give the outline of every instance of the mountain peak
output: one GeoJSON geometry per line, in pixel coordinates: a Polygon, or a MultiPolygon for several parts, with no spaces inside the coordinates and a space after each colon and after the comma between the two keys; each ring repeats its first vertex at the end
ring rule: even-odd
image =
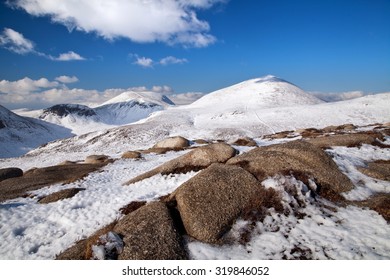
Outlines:
{"type": "Polygon", "coordinates": [[[315,104],[322,103],[322,101],[312,95],[307,93],[295,85],[278,77],[272,75],[268,75],[263,77],[248,80],[208,94],[191,104],[196,107],[212,106],[225,107],[234,107],[238,106],[264,108],[315,104]]]}

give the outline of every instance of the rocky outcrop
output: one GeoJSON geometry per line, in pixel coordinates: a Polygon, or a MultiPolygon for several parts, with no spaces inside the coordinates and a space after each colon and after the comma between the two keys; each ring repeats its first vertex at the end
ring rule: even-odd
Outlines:
{"type": "Polygon", "coordinates": [[[254,197],[260,196],[264,193],[264,189],[254,176],[240,167],[231,165],[213,164],[179,187],[171,197],[171,199],[175,200],[187,234],[201,241],[215,243],[229,230],[231,225],[239,216],[245,208],[249,207],[254,197]]]}
{"type": "Polygon", "coordinates": [[[274,145],[256,148],[244,154],[231,159],[227,163],[227,164],[240,166],[254,175],[261,181],[266,178],[278,174],[282,174],[286,175],[290,174],[299,176],[314,180],[319,188],[316,191],[330,198],[333,196],[352,189],[353,185],[349,178],[340,171],[334,161],[321,149],[314,145],[304,141],[293,141],[284,144],[274,145]]]}
{"type": "Polygon", "coordinates": [[[236,150],[229,145],[222,143],[216,143],[194,149],[188,153],[175,159],[168,162],[152,170],[138,176],[125,183],[127,185],[146,179],[158,174],[164,174],[185,173],[190,171],[203,169],[209,166],[213,163],[223,163],[231,158],[236,155],[236,150]]]}
{"type": "Polygon", "coordinates": [[[174,222],[171,217],[169,210],[163,202],[152,202],[125,216],[120,220],[114,228],[114,232],[118,233],[123,237],[124,247],[123,252],[119,255],[119,259],[134,260],[164,260],[185,259],[187,258],[185,250],[182,245],[182,241],[175,227],[174,222]]]}
{"type": "Polygon", "coordinates": [[[189,140],[183,137],[179,136],[177,136],[173,137],[167,138],[157,143],[152,147],[155,148],[165,148],[174,150],[177,149],[181,149],[186,148],[190,146],[190,144],[189,140]]]}
{"type": "Polygon", "coordinates": [[[257,143],[251,138],[247,137],[243,137],[245,138],[240,138],[236,140],[231,144],[233,145],[242,146],[257,147],[257,143]]]}
{"type": "Polygon", "coordinates": [[[141,153],[136,151],[128,151],[124,153],[123,153],[121,157],[121,158],[126,159],[137,159],[141,158],[141,153]]]}
{"type": "Polygon", "coordinates": [[[386,160],[379,160],[381,161],[369,162],[366,167],[358,167],[358,170],[364,174],[370,177],[372,177],[381,180],[390,181],[390,160],[384,161],[386,160]]]}
{"type": "Polygon", "coordinates": [[[367,144],[371,145],[375,144],[378,140],[377,139],[383,140],[383,137],[381,133],[374,133],[354,133],[350,134],[332,135],[328,135],[315,138],[307,139],[308,142],[318,147],[323,148],[329,148],[333,146],[338,146],[355,147],[360,146],[363,144],[367,144]]]}
{"type": "Polygon", "coordinates": [[[86,190],[82,188],[69,188],[71,189],[67,189],[56,192],[46,196],[38,200],[40,201],[37,201],[41,204],[46,204],[56,202],[60,200],[65,199],[71,198],[81,191],[86,190]]]}
{"type": "Polygon", "coordinates": [[[25,195],[29,191],[36,190],[46,186],[49,186],[56,183],[67,183],[75,181],[82,178],[92,172],[96,171],[106,164],[70,164],[68,165],[60,165],[42,168],[35,168],[25,172],[22,177],[11,178],[0,182],[0,202],[9,199],[11,199],[25,195]]]}
{"type": "Polygon", "coordinates": [[[84,163],[91,164],[97,164],[104,163],[108,161],[109,161],[109,157],[105,155],[90,155],[89,157],[88,155],[84,161],[84,163]]]}
{"type": "Polygon", "coordinates": [[[19,177],[23,176],[23,170],[22,170],[18,168],[12,167],[10,168],[6,168],[0,169],[0,181],[1,181],[12,178],[19,177]]]}

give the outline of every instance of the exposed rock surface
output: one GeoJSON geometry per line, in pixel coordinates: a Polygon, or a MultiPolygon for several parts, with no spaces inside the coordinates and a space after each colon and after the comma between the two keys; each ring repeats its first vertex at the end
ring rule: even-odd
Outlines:
{"type": "Polygon", "coordinates": [[[124,153],[123,153],[121,157],[124,159],[137,159],[141,158],[141,153],[136,151],[128,151],[124,153]]]}
{"type": "Polygon", "coordinates": [[[257,145],[257,144],[253,139],[248,137],[243,137],[245,138],[240,138],[233,142],[232,145],[243,146],[256,147],[257,145]]]}
{"type": "Polygon", "coordinates": [[[71,189],[67,189],[56,192],[46,196],[42,198],[38,201],[41,204],[46,204],[51,203],[64,199],[71,198],[81,191],[86,189],[80,188],[69,188],[71,189]]]}
{"type": "Polygon", "coordinates": [[[0,182],[0,202],[9,199],[11,199],[25,195],[26,192],[34,190],[57,183],[61,183],[72,182],[81,178],[101,168],[105,164],[72,164],[70,165],[62,165],[32,169],[28,171],[21,177],[11,178],[0,182]]]}
{"type": "Polygon", "coordinates": [[[12,167],[10,168],[6,168],[0,169],[0,181],[1,181],[12,178],[19,177],[23,176],[23,170],[22,170],[18,168],[12,167]]]}
{"type": "Polygon", "coordinates": [[[363,144],[367,144],[372,145],[379,139],[383,140],[383,136],[379,133],[351,133],[353,134],[330,135],[315,138],[307,139],[308,142],[316,146],[323,148],[328,148],[334,146],[343,146],[352,147],[359,146],[363,144]]]}
{"type": "Polygon", "coordinates": [[[95,164],[104,163],[108,161],[109,159],[109,157],[105,155],[90,155],[89,157],[88,155],[84,161],[84,163],[91,164],[95,164]]]}
{"type": "Polygon", "coordinates": [[[169,210],[163,202],[152,202],[125,216],[120,220],[114,228],[115,232],[123,236],[124,246],[123,252],[119,255],[119,259],[138,260],[162,260],[187,259],[186,253],[182,245],[182,241],[176,229],[173,221],[170,215],[169,210]]]}
{"type": "Polygon", "coordinates": [[[224,163],[232,157],[236,155],[236,150],[229,145],[222,143],[216,143],[194,149],[188,153],[184,155],[165,163],[162,165],[152,170],[138,176],[130,180],[125,184],[131,184],[140,181],[158,174],[184,173],[194,170],[200,170],[205,168],[209,166],[213,163],[224,163]]]}
{"type": "Polygon", "coordinates": [[[157,143],[152,147],[155,148],[159,148],[176,149],[180,149],[189,147],[190,143],[189,140],[183,137],[179,136],[177,136],[173,137],[167,138],[157,143]]]}
{"type": "Polygon", "coordinates": [[[338,194],[352,189],[353,185],[349,178],[340,171],[334,161],[321,149],[305,141],[293,141],[284,144],[274,145],[256,148],[244,154],[231,159],[226,164],[237,165],[242,167],[254,175],[261,181],[267,177],[273,176],[277,174],[300,174],[314,180],[320,188],[317,192],[330,195],[335,193],[338,194]]]}
{"type": "MultiPolygon", "coordinates": [[[[367,167],[359,167],[358,170],[364,174],[371,177],[381,180],[390,181],[390,160],[386,161],[380,161],[372,162],[368,163],[367,167]]],[[[390,204],[389,207],[390,209],[390,204]]]]}
{"type": "Polygon", "coordinates": [[[215,243],[229,230],[231,225],[239,216],[242,211],[250,205],[253,198],[257,196],[261,196],[264,189],[254,176],[240,167],[220,164],[213,164],[179,187],[171,197],[177,201],[177,206],[185,228],[189,235],[201,241],[215,243]]]}

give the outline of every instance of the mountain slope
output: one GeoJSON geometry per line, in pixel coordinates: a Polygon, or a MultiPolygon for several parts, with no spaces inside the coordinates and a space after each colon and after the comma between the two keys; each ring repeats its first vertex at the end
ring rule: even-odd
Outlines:
{"type": "Polygon", "coordinates": [[[133,92],[129,91],[121,94],[105,102],[99,106],[92,108],[83,105],[73,104],[59,104],[43,110],[39,118],[49,122],[63,126],[72,130],[72,132],[78,135],[86,133],[111,128],[120,125],[132,123],[148,117],[151,113],[162,110],[174,104],[171,100],[164,95],[152,92],[133,92]]]}
{"type": "Polygon", "coordinates": [[[1,142],[0,158],[18,156],[23,154],[30,150],[48,142],[61,138],[73,136],[69,130],[59,126],[51,124],[35,119],[19,116],[4,107],[0,105],[0,144],[1,142]]]}
{"type": "Polygon", "coordinates": [[[191,104],[190,108],[216,106],[224,108],[245,106],[246,107],[266,108],[273,107],[284,107],[298,105],[309,105],[323,103],[321,100],[305,92],[296,86],[282,79],[270,75],[264,77],[248,80],[234,85],[208,94],[191,104]]]}

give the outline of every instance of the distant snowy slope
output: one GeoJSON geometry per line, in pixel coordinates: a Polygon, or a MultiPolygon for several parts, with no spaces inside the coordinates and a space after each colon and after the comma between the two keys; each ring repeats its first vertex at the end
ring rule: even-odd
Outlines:
{"type": "Polygon", "coordinates": [[[0,158],[8,157],[19,156],[38,146],[60,138],[64,138],[72,136],[70,130],[64,128],[56,125],[51,124],[35,119],[20,116],[0,105],[0,142],[1,146],[0,153],[0,158]]]}
{"type": "Polygon", "coordinates": [[[90,132],[102,130],[115,127],[115,126],[127,124],[138,121],[147,117],[154,112],[162,110],[174,104],[168,97],[159,93],[149,92],[137,92],[127,91],[113,98],[94,108],[76,104],[59,104],[43,110],[39,118],[49,122],[63,126],[72,130],[72,132],[78,135],[90,132]]]}
{"type": "Polygon", "coordinates": [[[123,93],[104,103],[100,106],[95,108],[97,114],[103,123],[115,125],[120,125],[132,123],[148,117],[151,113],[162,110],[174,104],[168,97],[162,94],[153,92],[137,92],[129,91],[123,93]]]}
{"type": "Polygon", "coordinates": [[[277,77],[269,75],[264,77],[248,80],[237,84],[208,94],[193,103],[190,106],[194,108],[199,107],[211,107],[216,106],[224,108],[229,107],[238,107],[242,106],[247,107],[265,108],[270,107],[284,107],[298,105],[309,105],[323,103],[321,100],[311,95],[294,85],[277,77]]]}

